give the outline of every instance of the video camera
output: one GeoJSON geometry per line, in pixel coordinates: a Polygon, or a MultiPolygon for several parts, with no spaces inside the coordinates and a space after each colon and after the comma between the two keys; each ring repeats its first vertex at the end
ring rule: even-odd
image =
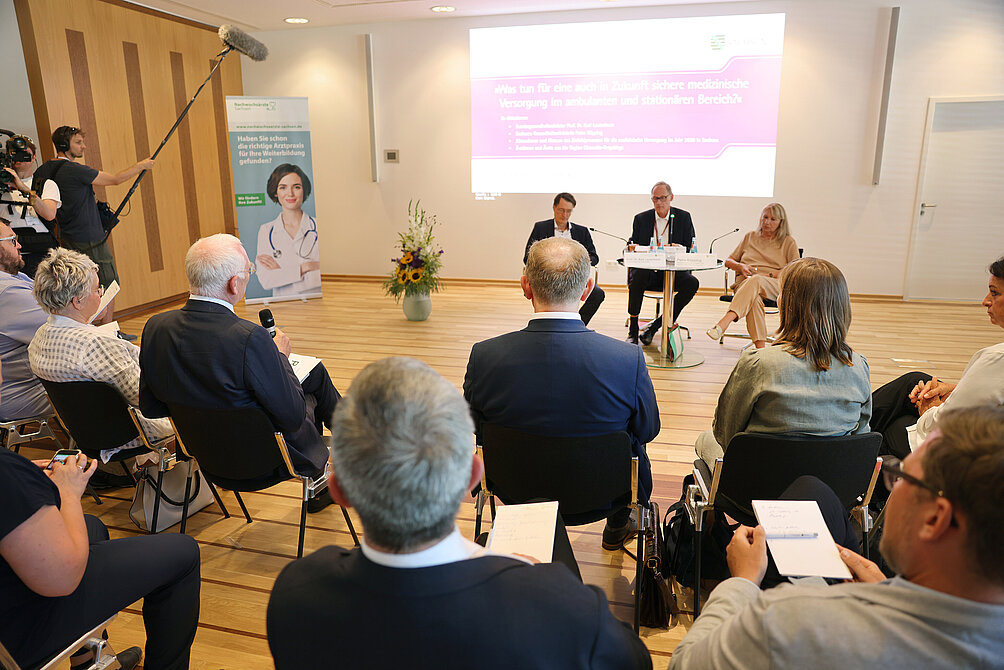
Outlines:
{"type": "Polygon", "coordinates": [[[5,135],[9,137],[6,143],[4,152],[0,152],[0,194],[13,190],[14,177],[2,168],[9,168],[13,170],[15,163],[32,161],[33,157],[26,137],[16,134],[11,131],[0,129],[0,135],[5,135]]]}

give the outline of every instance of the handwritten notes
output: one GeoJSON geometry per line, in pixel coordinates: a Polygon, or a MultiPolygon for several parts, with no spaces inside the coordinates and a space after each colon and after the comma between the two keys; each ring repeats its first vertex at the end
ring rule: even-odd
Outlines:
{"type": "Polygon", "coordinates": [[[486,548],[495,554],[521,554],[531,556],[543,563],[551,563],[558,506],[558,501],[501,506],[497,510],[486,548]]]}
{"type": "Polygon", "coordinates": [[[766,530],[768,547],[780,574],[787,576],[814,576],[850,579],[852,574],[840,558],[837,548],[815,501],[773,501],[753,500],[752,505],[758,521],[766,530]]]}
{"type": "Polygon", "coordinates": [[[320,358],[299,354],[290,353],[289,357],[289,361],[292,368],[300,383],[302,383],[313,369],[321,360],[320,358]]]}

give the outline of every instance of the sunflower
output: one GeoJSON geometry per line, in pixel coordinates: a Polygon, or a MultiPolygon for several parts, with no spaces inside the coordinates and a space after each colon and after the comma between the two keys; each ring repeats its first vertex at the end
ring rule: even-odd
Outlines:
{"type": "Polygon", "coordinates": [[[410,281],[414,282],[418,282],[421,278],[424,272],[424,268],[416,268],[411,270],[407,273],[410,281]]]}
{"type": "Polygon", "coordinates": [[[407,265],[411,263],[414,258],[413,253],[409,251],[400,258],[398,262],[403,265],[407,265]]]}

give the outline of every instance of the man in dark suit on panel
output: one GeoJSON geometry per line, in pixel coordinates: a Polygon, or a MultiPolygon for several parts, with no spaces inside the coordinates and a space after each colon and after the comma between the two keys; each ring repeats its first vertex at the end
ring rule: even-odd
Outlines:
{"type": "MultiPolygon", "coordinates": [[[[645,447],[660,431],[660,419],[653,386],[640,349],[587,329],[573,310],[592,283],[588,256],[581,244],[560,238],[549,238],[532,245],[521,284],[525,296],[533,302],[535,314],[526,328],[473,345],[464,383],[464,394],[470,405],[477,433],[484,423],[492,423],[533,434],[574,437],[606,434],[623,430],[630,435],[634,453],[639,456],[640,495],[646,504],[652,489],[651,467],[645,447]]],[[[617,549],[634,534],[636,522],[630,519],[630,508],[611,510],[603,536],[604,549],[617,549]]]]}
{"type": "MultiPolygon", "coordinates": [[[[646,246],[650,245],[679,246],[691,249],[696,238],[690,212],[669,205],[674,197],[670,187],[666,182],[659,181],[652,187],[651,194],[654,208],[637,214],[634,218],[629,243],[646,246]]],[[[663,290],[665,272],[631,267],[628,273],[629,298],[628,302],[629,322],[628,342],[650,344],[662,323],[662,317],[654,319],[639,336],[638,317],[642,306],[644,291],[663,290]]],[[[699,280],[688,271],[677,271],[675,275],[675,295],[672,322],[674,326],[683,309],[693,298],[699,287],[699,280]]]]}
{"type": "MultiPolygon", "coordinates": [[[[526,264],[531,245],[538,240],[554,237],[563,237],[577,241],[586,248],[591,266],[596,266],[599,260],[589,230],[585,227],[570,222],[570,217],[576,204],[574,196],[569,193],[560,193],[554,197],[553,205],[554,219],[536,222],[526,244],[523,263],[526,264]]],[[[583,322],[586,326],[605,298],[605,293],[598,285],[594,285],[578,312],[583,322]]]]}
{"type": "Polygon", "coordinates": [[[535,564],[513,556],[493,554],[462,536],[456,525],[458,506],[481,476],[484,467],[471,448],[472,423],[467,405],[453,385],[419,360],[392,357],[370,364],[353,380],[350,392],[339,404],[333,423],[331,494],[342,505],[355,507],[364,527],[359,550],[328,546],[288,565],[276,580],[267,609],[268,640],[277,670],[326,667],[467,670],[473,665],[484,670],[537,669],[608,669],[651,668],[651,658],[640,638],[612,616],[602,591],[582,584],[561,563],[535,564]],[[394,628],[389,635],[382,621],[394,628]]]}
{"type": "MultiPolygon", "coordinates": [[[[153,316],[144,328],[140,358],[140,408],[146,417],[169,417],[168,403],[217,409],[256,406],[264,410],[277,430],[284,434],[295,471],[309,477],[323,474],[327,461],[327,449],[319,436],[323,424],[328,424],[340,397],[322,363],[317,365],[301,384],[289,364],[290,340],[277,328],[274,340],[264,327],[236,317],[232,306],[242,299],[254,267],[236,236],[220,234],[198,240],[189,250],[185,260],[191,295],[183,308],[153,316]]],[[[308,509],[315,512],[330,503],[330,496],[313,500],[308,509]]]]}

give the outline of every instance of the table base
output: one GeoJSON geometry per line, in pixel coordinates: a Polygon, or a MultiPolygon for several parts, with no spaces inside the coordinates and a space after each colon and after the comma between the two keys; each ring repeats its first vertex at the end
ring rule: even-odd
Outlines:
{"type": "Polygon", "coordinates": [[[643,353],[647,367],[651,368],[666,369],[672,369],[696,367],[705,361],[705,357],[700,353],[685,349],[680,357],[675,360],[670,360],[662,355],[662,354],[657,348],[643,348],[643,353]]]}

